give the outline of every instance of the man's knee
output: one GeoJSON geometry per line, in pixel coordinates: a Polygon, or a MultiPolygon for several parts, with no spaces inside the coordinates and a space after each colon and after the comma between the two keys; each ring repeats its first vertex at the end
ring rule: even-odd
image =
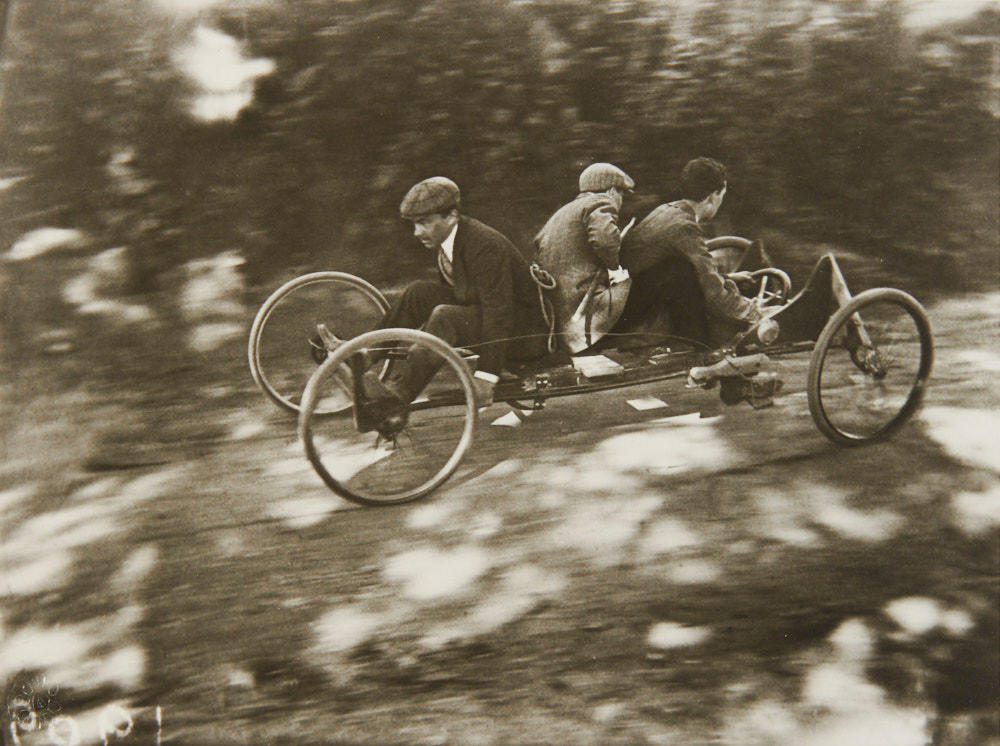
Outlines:
{"type": "Polygon", "coordinates": [[[440,284],[432,281],[420,280],[409,284],[404,289],[400,299],[400,304],[413,305],[424,305],[430,301],[440,298],[442,288],[440,284]]]}
{"type": "Polygon", "coordinates": [[[469,311],[466,307],[455,305],[444,304],[435,306],[424,325],[424,330],[441,338],[453,345],[458,344],[468,336],[471,319],[469,311]]]}
{"type": "Polygon", "coordinates": [[[418,281],[408,285],[394,303],[382,322],[382,326],[401,326],[409,328],[416,328],[424,324],[435,306],[448,301],[451,297],[449,289],[445,288],[439,283],[428,281],[418,281]]]}

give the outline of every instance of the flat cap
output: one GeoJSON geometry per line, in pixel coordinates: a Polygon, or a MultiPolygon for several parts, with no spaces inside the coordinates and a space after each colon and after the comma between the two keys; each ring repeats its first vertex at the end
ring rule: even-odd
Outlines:
{"type": "Polygon", "coordinates": [[[611,163],[595,163],[588,166],[579,176],[579,192],[600,192],[605,191],[612,187],[619,187],[623,189],[632,189],[635,185],[634,180],[621,169],[611,163]]]}
{"type": "Polygon", "coordinates": [[[411,220],[440,211],[460,207],[460,190],[456,183],[446,177],[436,176],[424,180],[411,187],[400,204],[400,214],[402,218],[411,220]]]}

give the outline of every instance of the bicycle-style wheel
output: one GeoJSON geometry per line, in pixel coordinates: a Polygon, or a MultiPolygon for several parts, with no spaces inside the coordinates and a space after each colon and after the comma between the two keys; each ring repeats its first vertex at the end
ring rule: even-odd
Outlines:
{"type": "MultiPolygon", "coordinates": [[[[250,333],[248,353],[252,376],[263,393],[280,407],[295,412],[299,411],[301,394],[309,378],[339,340],[347,340],[374,328],[389,308],[388,302],[379,290],[366,281],[346,273],[327,271],[303,275],[284,284],[267,299],[256,315],[250,333]]],[[[348,374],[342,370],[340,377],[344,384],[337,391],[331,390],[327,401],[318,405],[318,412],[333,412],[348,409],[351,405],[348,374]]]]}
{"type": "Polygon", "coordinates": [[[843,445],[856,445],[884,438],[901,426],[917,409],[921,402],[933,362],[932,334],[926,312],[912,296],[896,289],[878,288],[860,293],[831,317],[820,334],[810,359],[807,392],[810,411],[821,432],[834,442],[843,445]]]}
{"type": "Polygon", "coordinates": [[[706,244],[709,251],[715,261],[718,271],[723,274],[727,274],[738,269],[741,261],[748,248],[753,244],[751,240],[738,236],[720,236],[708,240],[706,244]]]}
{"type": "Polygon", "coordinates": [[[363,334],[336,349],[311,377],[303,395],[299,423],[299,434],[310,462],[328,487],[346,499],[365,505],[382,505],[404,503],[426,495],[441,485],[453,474],[472,441],[477,413],[471,373],[468,366],[450,346],[437,337],[418,330],[386,329],[363,334]],[[358,353],[365,353],[367,364],[384,371],[378,358],[388,354],[390,372],[409,364],[408,360],[415,353],[441,367],[423,393],[402,417],[394,419],[391,426],[367,432],[358,427],[358,417],[315,417],[317,405],[341,387],[337,373],[358,353]]]}

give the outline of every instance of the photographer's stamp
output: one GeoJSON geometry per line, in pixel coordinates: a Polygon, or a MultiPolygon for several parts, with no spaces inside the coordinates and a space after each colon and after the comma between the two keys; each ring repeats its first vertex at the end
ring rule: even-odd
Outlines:
{"type": "Polygon", "coordinates": [[[116,701],[96,705],[89,703],[75,707],[71,706],[71,700],[58,684],[44,676],[22,672],[15,676],[6,687],[3,714],[2,743],[6,746],[80,746],[121,744],[125,746],[159,746],[162,738],[163,713],[161,707],[130,707],[127,703],[116,701]]]}

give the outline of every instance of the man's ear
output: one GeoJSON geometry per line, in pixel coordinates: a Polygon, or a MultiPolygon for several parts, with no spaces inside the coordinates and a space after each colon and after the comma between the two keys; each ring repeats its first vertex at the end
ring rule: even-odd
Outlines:
{"type": "Polygon", "coordinates": [[[717,210],[720,209],[726,192],[726,188],[724,185],[723,187],[711,193],[707,201],[717,210]]]}

